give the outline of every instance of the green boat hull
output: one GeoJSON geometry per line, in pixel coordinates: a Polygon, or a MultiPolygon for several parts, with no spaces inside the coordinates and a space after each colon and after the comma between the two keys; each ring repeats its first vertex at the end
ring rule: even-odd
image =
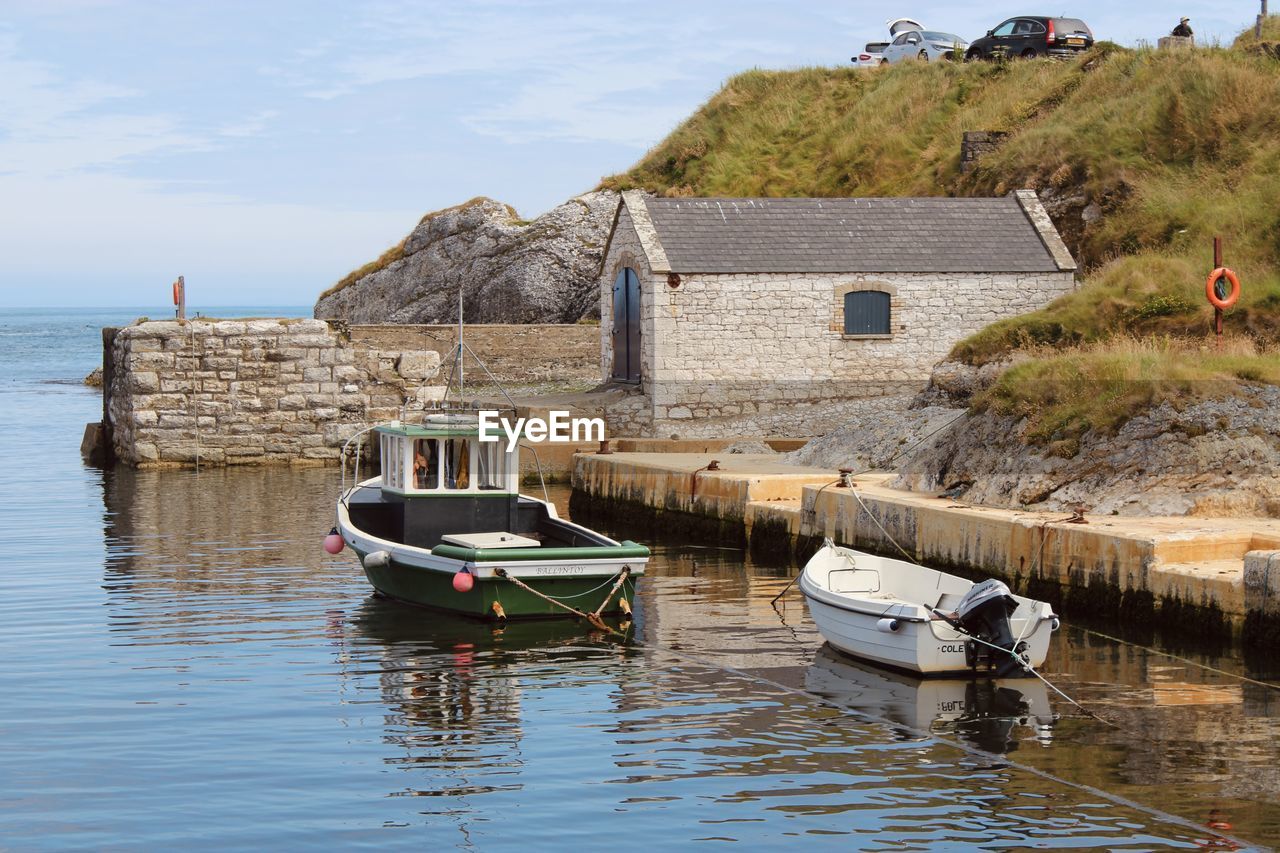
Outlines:
{"type": "MultiPolygon", "coordinates": [[[[471,591],[461,592],[454,589],[452,573],[404,565],[393,560],[384,566],[363,568],[372,587],[384,596],[417,605],[483,619],[514,618],[567,618],[575,615],[506,579],[475,577],[471,591]]],[[[587,577],[522,578],[527,586],[581,611],[594,613],[609,596],[601,614],[613,616],[625,613],[620,601],[634,602],[635,578],[628,578],[617,591],[610,594],[613,578],[597,576],[587,577]]],[[[357,552],[363,566],[365,554],[357,552]]]]}

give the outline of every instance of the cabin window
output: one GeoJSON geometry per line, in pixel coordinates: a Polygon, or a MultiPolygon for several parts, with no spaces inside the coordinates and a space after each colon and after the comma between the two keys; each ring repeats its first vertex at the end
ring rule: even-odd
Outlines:
{"type": "Polygon", "coordinates": [[[440,476],[439,443],[436,439],[420,439],[415,442],[415,453],[413,462],[414,486],[418,489],[440,489],[440,476]]]}
{"type": "Polygon", "coordinates": [[[850,336],[867,335],[890,335],[890,293],[873,290],[862,290],[844,293],[843,333],[850,336]]]}
{"type": "Polygon", "coordinates": [[[482,490],[506,490],[507,460],[507,454],[504,450],[501,442],[488,442],[479,444],[477,448],[478,474],[478,488],[482,490]]]}
{"type": "Polygon", "coordinates": [[[445,489],[468,489],[470,484],[470,449],[471,443],[465,439],[445,439],[443,443],[445,489]]]}
{"type": "Polygon", "coordinates": [[[389,488],[402,491],[404,487],[403,468],[403,461],[401,451],[402,443],[397,436],[383,435],[382,440],[382,476],[384,485],[389,488]]]}

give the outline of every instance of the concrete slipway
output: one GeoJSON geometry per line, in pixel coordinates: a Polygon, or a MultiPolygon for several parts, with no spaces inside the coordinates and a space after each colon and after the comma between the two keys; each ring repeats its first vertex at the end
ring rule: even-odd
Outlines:
{"type": "Polygon", "coordinates": [[[713,457],[707,453],[647,453],[577,454],[573,478],[574,490],[588,496],[591,510],[633,514],[639,506],[670,519],[715,524],[721,534],[742,537],[755,550],[791,554],[803,561],[822,538],[899,557],[898,545],[918,561],[941,568],[1000,576],[1022,591],[1052,601],[1066,612],[1085,609],[1168,626],[1190,626],[1199,631],[1244,628],[1247,635],[1274,641],[1280,621],[1280,520],[1249,518],[1128,517],[1029,512],[967,505],[948,498],[887,488],[891,473],[857,475],[854,489],[840,487],[838,471],[784,465],[775,456],[717,454],[718,470],[705,470],[713,457]]]}

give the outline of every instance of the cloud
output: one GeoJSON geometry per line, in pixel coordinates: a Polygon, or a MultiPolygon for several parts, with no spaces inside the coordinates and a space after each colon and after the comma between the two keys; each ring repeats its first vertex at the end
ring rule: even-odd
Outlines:
{"type": "Polygon", "coordinates": [[[583,12],[578,4],[484,2],[433,9],[428,15],[417,4],[384,4],[367,11],[344,56],[336,59],[321,50],[299,51],[266,71],[284,84],[300,89],[308,98],[331,101],[389,85],[424,80],[446,80],[456,89],[466,79],[475,91],[489,93],[460,112],[464,127],[513,143],[546,140],[611,143],[645,148],[707,95],[705,79],[719,80],[740,68],[794,56],[794,47],[765,37],[727,36],[723,19],[682,10],[679,27],[672,27],[670,14],[658,8],[614,6],[606,13],[583,12]]]}
{"type": "Polygon", "coordinates": [[[280,114],[278,110],[261,110],[238,121],[223,125],[217,131],[218,135],[223,137],[240,138],[258,137],[264,132],[272,119],[277,118],[280,114]]]}
{"type": "Polygon", "coordinates": [[[140,95],[133,89],[91,79],[64,79],[51,64],[19,58],[19,41],[13,33],[0,33],[0,131],[0,166],[5,172],[36,176],[52,176],[104,167],[161,151],[208,149],[208,141],[181,129],[178,119],[162,114],[130,113],[114,109],[119,103],[140,95]]]}

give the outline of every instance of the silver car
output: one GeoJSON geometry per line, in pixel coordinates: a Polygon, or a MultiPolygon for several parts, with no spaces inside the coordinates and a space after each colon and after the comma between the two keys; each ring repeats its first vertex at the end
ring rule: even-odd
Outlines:
{"type": "Polygon", "coordinates": [[[908,30],[898,33],[882,55],[881,64],[889,64],[909,60],[935,61],[941,59],[951,59],[963,56],[968,47],[968,42],[955,34],[924,30],[908,30]]]}
{"type": "Polygon", "coordinates": [[[888,42],[872,42],[866,44],[863,51],[851,57],[854,66],[860,68],[872,68],[880,66],[884,49],[888,46],[888,42]]]}

